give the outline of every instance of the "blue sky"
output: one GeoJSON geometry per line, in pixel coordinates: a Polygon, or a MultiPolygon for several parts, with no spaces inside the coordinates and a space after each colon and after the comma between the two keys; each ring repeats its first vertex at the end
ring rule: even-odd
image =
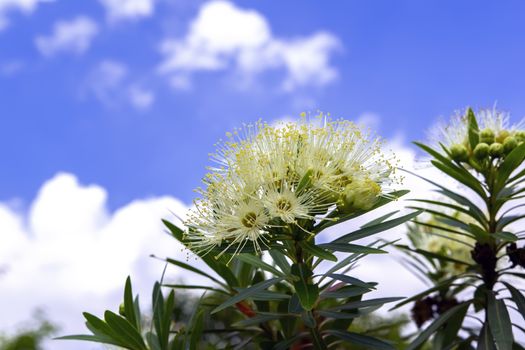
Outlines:
{"type": "MultiPolygon", "coordinates": [[[[203,175],[214,143],[229,130],[259,118],[270,121],[298,116],[300,112],[322,110],[335,116],[365,122],[384,137],[397,140],[396,148],[406,167],[414,169],[414,155],[409,140],[423,139],[436,120],[468,105],[481,108],[495,105],[511,113],[515,122],[525,116],[525,3],[521,1],[274,1],[104,0],[0,0],[0,237],[0,301],[5,299],[0,316],[0,331],[32,318],[31,312],[41,306],[62,328],[62,335],[83,332],[82,310],[98,314],[120,303],[122,283],[130,274],[142,296],[148,294],[163,265],[148,255],[175,256],[181,247],[163,233],[160,217],[175,220],[170,211],[183,216],[203,175]]],[[[390,295],[414,295],[422,287],[390,257],[368,261],[359,273],[380,283],[390,295]],[[384,274],[385,265],[397,267],[395,274],[384,274]]],[[[415,197],[430,198],[429,187],[415,180],[409,183],[415,197]]],[[[88,345],[51,342],[47,349],[94,349],[88,345]]],[[[393,240],[404,235],[403,228],[389,233],[393,240]]],[[[173,278],[189,277],[174,269],[173,278]]]]}
{"type": "MultiPolygon", "coordinates": [[[[440,116],[467,105],[490,107],[497,101],[499,107],[511,112],[515,120],[525,115],[525,30],[524,23],[525,5],[522,1],[491,2],[487,1],[238,1],[229,5],[241,15],[253,14],[271,31],[267,42],[286,46],[311,39],[319,32],[328,36],[304,54],[320,51],[326,62],[312,63],[311,77],[300,82],[301,64],[279,62],[286,54],[278,53],[272,58],[259,57],[246,68],[239,68],[237,53],[219,46],[220,68],[179,62],[178,68],[161,69],[168,55],[161,50],[162,43],[171,40],[183,45],[201,11],[212,3],[193,1],[142,1],[144,7],[126,12],[111,7],[111,1],[34,1],[32,11],[24,11],[15,5],[0,5],[0,17],[9,22],[0,32],[0,158],[3,162],[0,185],[0,200],[20,199],[29,203],[43,182],[59,171],[75,173],[83,183],[98,183],[109,190],[109,208],[115,208],[136,198],[169,194],[189,203],[202,175],[214,142],[229,130],[243,122],[258,119],[272,120],[319,109],[340,117],[356,119],[365,113],[376,115],[379,119],[378,132],[387,138],[402,133],[407,140],[424,138],[426,129],[440,116]],[[85,23],[78,38],[63,42],[53,41],[54,27],[61,21],[71,25],[76,21],[85,23]],[[297,69],[295,78],[290,78],[290,69],[297,69]]],[[[249,37],[231,50],[243,50],[255,37],[249,37]]]]}

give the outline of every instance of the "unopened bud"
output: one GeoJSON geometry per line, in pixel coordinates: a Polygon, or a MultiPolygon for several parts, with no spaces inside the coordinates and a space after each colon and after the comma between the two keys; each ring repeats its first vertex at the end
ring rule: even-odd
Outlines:
{"type": "Polygon", "coordinates": [[[486,143],[480,143],[475,147],[474,151],[474,155],[477,159],[481,160],[486,158],[489,154],[489,145],[486,143]]]}
{"type": "Polygon", "coordinates": [[[518,142],[515,137],[510,136],[506,138],[503,143],[504,151],[505,153],[509,153],[515,148],[518,146],[518,142]]]}
{"type": "Polygon", "coordinates": [[[504,152],[504,148],[502,144],[498,143],[494,143],[489,146],[489,154],[493,157],[500,157],[502,156],[504,152]]]}
{"type": "Polygon", "coordinates": [[[119,306],[119,311],[118,311],[121,316],[125,316],[125,307],[124,303],[121,303],[119,306]]]}
{"type": "Polygon", "coordinates": [[[451,146],[449,150],[451,157],[454,161],[460,162],[464,162],[468,161],[468,152],[465,146],[461,144],[456,144],[451,146]]]}
{"type": "Polygon", "coordinates": [[[525,142],[525,131],[517,131],[515,135],[516,140],[519,142],[525,142]]]}
{"type": "Polygon", "coordinates": [[[376,202],[381,191],[381,187],[375,182],[369,179],[364,180],[360,180],[354,181],[345,187],[340,203],[341,209],[349,212],[355,210],[370,210],[376,202]]]}
{"type": "Polygon", "coordinates": [[[495,140],[495,135],[493,130],[491,129],[485,129],[481,131],[480,132],[480,143],[485,143],[489,145],[493,143],[495,140]]]}
{"type": "Polygon", "coordinates": [[[496,137],[495,141],[501,143],[503,143],[506,138],[510,136],[510,135],[509,131],[505,130],[501,130],[496,137]]]}

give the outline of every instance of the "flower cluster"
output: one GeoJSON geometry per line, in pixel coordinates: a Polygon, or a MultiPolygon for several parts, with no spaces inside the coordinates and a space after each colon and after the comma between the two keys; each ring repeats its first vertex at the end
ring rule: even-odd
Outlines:
{"type": "Polygon", "coordinates": [[[285,235],[291,237],[297,232],[310,234],[314,224],[322,220],[335,220],[334,213],[344,214],[356,211],[365,211],[372,208],[384,190],[393,180],[393,169],[392,158],[381,152],[382,142],[376,138],[371,138],[354,124],[344,120],[333,121],[322,115],[308,119],[304,115],[299,123],[285,123],[275,126],[260,122],[248,125],[227,135],[227,140],[219,142],[217,153],[210,155],[217,165],[211,168],[204,180],[206,187],[197,190],[201,197],[196,200],[186,223],[189,228],[188,238],[193,251],[208,252],[218,247],[222,252],[233,247],[239,252],[249,241],[258,252],[285,235]]]}
{"type": "Polygon", "coordinates": [[[459,112],[454,115],[448,124],[438,126],[436,134],[432,137],[443,144],[450,156],[454,161],[466,163],[472,165],[476,168],[483,167],[486,163],[496,159],[502,159],[514,149],[525,141],[525,132],[523,122],[510,126],[508,114],[494,109],[484,109],[475,113],[478,125],[478,129],[476,138],[477,142],[473,143],[471,138],[469,138],[469,121],[468,114],[473,113],[470,109],[466,112],[459,112]]]}
{"type": "MultiPolygon", "coordinates": [[[[454,228],[442,222],[435,215],[431,217],[410,231],[410,237],[416,248],[435,254],[453,259],[458,262],[449,262],[441,261],[437,276],[440,279],[447,278],[461,274],[467,271],[468,265],[473,263],[471,252],[475,243],[474,239],[467,236],[459,236],[446,230],[454,228]],[[436,227],[442,227],[441,229],[436,227]]],[[[460,221],[467,222],[472,221],[467,217],[457,212],[450,215],[460,221]]]]}

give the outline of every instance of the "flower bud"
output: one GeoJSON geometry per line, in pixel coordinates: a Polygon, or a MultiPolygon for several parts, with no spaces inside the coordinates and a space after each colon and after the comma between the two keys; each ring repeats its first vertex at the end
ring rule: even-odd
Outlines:
{"type": "Polygon", "coordinates": [[[475,147],[474,151],[474,155],[477,159],[481,160],[486,158],[489,154],[489,145],[486,143],[480,143],[475,147]]]}
{"type": "Polygon", "coordinates": [[[481,130],[479,135],[480,137],[480,143],[485,143],[489,145],[493,143],[495,140],[495,135],[493,130],[491,129],[483,129],[485,130],[481,130]]]}
{"type": "Polygon", "coordinates": [[[489,146],[489,154],[493,157],[497,158],[502,156],[504,152],[504,148],[502,144],[500,143],[494,143],[489,146]]]}
{"type": "Polygon", "coordinates": [[[503,143],[504,151],[505,153],[509,153],[515,148],[518,146],[518,142],[515,137],[510,136],[506,138],[505,139],[503,143]]]}
{"type": "Polygon", "coordinates": [[[525,131],[517,131],[515,135],[516,140],[519,142],[524,142],[525,140],[525,131]]]}
{"type": "Polygon", "coordinates": [[[370,210],[377,201],[377,197],[381,191],[380,186],[375,182],[369,179],[357,180],[352,182],[346,186],[341,198],[339,202],[340,208],[344,211],[350,212],[356,210],[370,210]]]}
{"type": "Polygon", "coordinates": [[[464,162],[468,161],[468,152],[465,146],[461,144],[455,144],[451,146],[449,150],[451,157],[454,161],[460,162],[464,162]]]}
{"type": "Polygon", "coordinates": [[[119,310],[118,312],[121,316],[125,316],[125,308],[124,303],[121,303],[119,306],[119,310]]]}
{"type": "Polygon", "coordinates": [[[510,135],[509,131],[505,130],[501,130],[496,137],[495,141],[501,143],[503,143],[506,138],[510,136],[510,135]]]}

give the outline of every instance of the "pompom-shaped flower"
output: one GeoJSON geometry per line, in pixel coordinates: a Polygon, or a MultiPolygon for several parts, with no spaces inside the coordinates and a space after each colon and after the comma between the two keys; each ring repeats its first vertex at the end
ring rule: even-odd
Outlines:
{"type": "Polygon", "coordinates": [[[394,179],[392,157],[384,154],[381,149],[381,141],[377,138],[372,138],[351,122],[343,120],[332,121],[321,115],[312,119],[303,118],[297,123],[287,123],[275,126],[259,122],[227,134],[228,139],[219,143],[217,152],[211,156],[217,164],[204,179],[206,187],[198,190],[200,197],[191,211],[186,224],[189,228],[188,239],[194,251],[241,252],[248,243],[258,252],[286,237],[293,240],[295,235],[313,234],[312,227],[325,220],[337,220],[337,214],[370,210],[394,179]]]}

